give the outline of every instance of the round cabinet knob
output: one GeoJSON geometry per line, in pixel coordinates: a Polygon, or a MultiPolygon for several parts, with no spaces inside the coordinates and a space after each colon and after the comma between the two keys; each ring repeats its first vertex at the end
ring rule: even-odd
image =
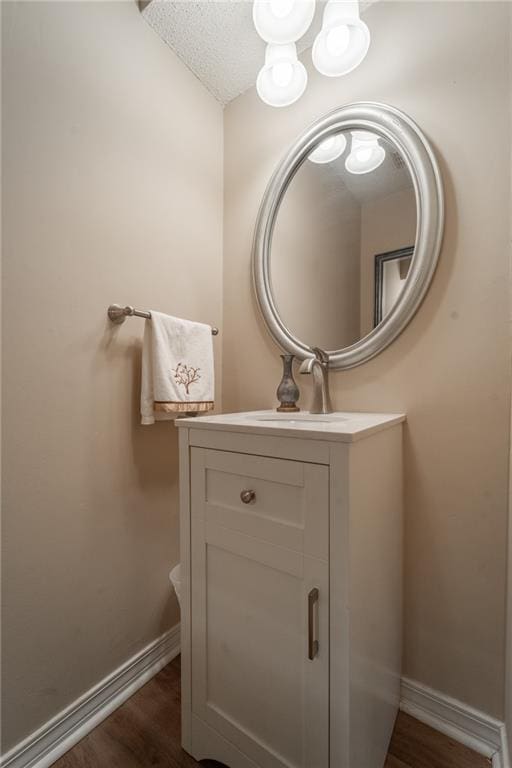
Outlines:
{"type": "Polygon", "coordinates": [[[244,504],[248,504],[255,500],[256,496],[255,491],[251,490],[243,490],[240,495],[241,500],[244,504]]]}

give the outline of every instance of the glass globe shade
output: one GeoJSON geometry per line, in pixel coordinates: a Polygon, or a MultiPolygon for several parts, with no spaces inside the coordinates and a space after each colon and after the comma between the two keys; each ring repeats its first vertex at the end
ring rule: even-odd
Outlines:
{"type": "Polygon", "coordinates": [[[385,159],[386,153],[384,149],[378,142],[378,137],[371,133],[363,131],[353,131],[351,151],[345,162],[345,166],[348,171],[353,174],[362,174],[371,172],[380,166],[385,159]]]}
{"type": "Polygon", "coordinates": [[[274,107],[282,107],[292,105],[303,94],[307,84],[307,73],[303,64],[297,60],[296,45],[292,43],[285,45],[268,44],[266,52],[265,63],[258,75],[256,85],[259,97],[267,104],[274,107]]]}
{"type": "Polygon", "coordinates": [[[358,3],[351,0],[329,0],[325,8],[322,29],[314,41],[312,53],[313,62],[317,70],[322,74],[332,77],[344,75],[356,68],[364,59],[368,51],[370,43],[370,33],[368,27],[359,17],[358,3]]]}
{"type": "Polygon", "coordinates": [[[294,42],[305,34],[312,22],[315,10],[315,0],[254,0],[253,7],[253,20],[256,30],[262,39],[268,43],[283,44],[294,42]]]}
{"type": "Polygon", "coordinates": [[[308,156],[308,159],[313,162],[320,164],[332,162],[343,154],[347,144],[347,140],[343,134],[335,134],[337,135],[330,136],[319,144],[308,156]]]}

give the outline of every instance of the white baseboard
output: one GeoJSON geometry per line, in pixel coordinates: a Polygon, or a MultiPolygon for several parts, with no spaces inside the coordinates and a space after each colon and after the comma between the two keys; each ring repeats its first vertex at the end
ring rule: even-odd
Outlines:
{"type": "Polygon", "coordinates": [[[420,721],[443,733],[458,742],[491,759],[493,768],[509,768],[505,729],[504,723],[463,703],[407,678],[402,678],[400,709],[420,721]]]}
{"type": "Polygon", "coordinates": [[[47,768],[86,735],[180,653],[180,632],[178,624],[147,646],[42,727],[1,757],[0,764],[1,768],[47,768]]]}

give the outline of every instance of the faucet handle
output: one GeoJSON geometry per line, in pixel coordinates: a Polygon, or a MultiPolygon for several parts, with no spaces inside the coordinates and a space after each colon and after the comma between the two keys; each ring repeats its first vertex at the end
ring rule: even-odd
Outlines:
{"type": "Polygon", "coordinates": [[[313,347],[312,350],[315,354],[315,358],[323,365],[327,365],[329,361],[329,356],[327,352],[318,347],[313,347]]]}

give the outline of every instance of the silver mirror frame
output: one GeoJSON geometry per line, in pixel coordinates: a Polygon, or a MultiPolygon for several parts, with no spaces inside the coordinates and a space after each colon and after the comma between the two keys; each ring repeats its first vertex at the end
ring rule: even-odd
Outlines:
{"type": "Polygon", "coordinates": [[[316,145],[332,134],[344,130],[369,130],[386,139],[399,150],[412,177],[416,199],[417,221],[415,248],[408,279],[398,301],[383,322],[359,341],[343,349],[329,351],[329,367],[335,369],[347,369],[364,363],[383,351],[403,331],[418,309],[430,285],[438,260],[442,242],[444,222],[444,200],[441,176],[434,153],[420,129],[407,115],[395,108],[384,104],[366,102],[346,105],[329,113],[315,122],[297,139],[279,165],[271,178],[264,195],[257,218],[253,246],[253,280],[258,303],[268,330],[282,349],[303,359],[314,355],[311,347],[295,337],[282,321],[273,298],[270,274],[271,242],[278,210],[289,185],[300,166],[316,145]]]}

